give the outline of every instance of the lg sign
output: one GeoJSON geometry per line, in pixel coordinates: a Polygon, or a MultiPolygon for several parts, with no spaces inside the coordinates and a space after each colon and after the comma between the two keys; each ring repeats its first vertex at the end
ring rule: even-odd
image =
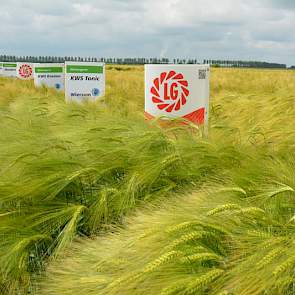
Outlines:
{"type": "Polygon", "coordinates": [[[31,66],[26,64],[22,65],[19,69],[19,75],[23,78],[28,78],[33,74],[33,70],[31,66]]]}
{"type": "Polygon", "coordinates": [[[187,97],[189,94],[188,85],[188,81],[184,79],[184,75],[172,70],[168,72],[162,72],[158,77],[154,79],[153,84],[151,88],[151,94],[153,103],[156,104],[159,110],[163,110],[168,113],[170,113],[173,111],[179,111],[183,105],[185,105],[187,101],[187,97]]]}
{"type": "Polygon", "coordinates": [[[18,78],[21,79],[26,80],[33,79],[33,73],[34,65],[31,63],[17,63],[16,73],[18,78]]]}
{"type": "Polygon", "coordinates": [[[172,118],[183,117],[195,123],[200,124],[204,123],[207,107],[208,109],[209,89],[209,81],[207,73],[210,68],[206,65],[145,65],[145,72],[146,93],[145,106],[145,113],[148,118],[161,117],[168,117],[172,118]]]}

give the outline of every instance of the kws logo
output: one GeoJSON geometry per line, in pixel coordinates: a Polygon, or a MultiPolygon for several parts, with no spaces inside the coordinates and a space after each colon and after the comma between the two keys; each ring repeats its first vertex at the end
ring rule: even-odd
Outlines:
{"type": "Polygon", "coordinates": [[[184,77],[182,73],[178,73],[172,70],[168,72],[162,72],[159,77],[153,80],[153,85],[150,90],[152,97],[152,101],[159,109],[169,113],[173,111],[178,111],[186,104],[189,93],[188,86],[188,81],[184,77]]]}
{"type": "Polygon", "coordinates": [[[55,86],[55,87],[57,90],[61,89],[61,84],[60,83],[56,83],[55,86]]]}
{"type": "Polygon", "coordinates": [[[93,97],[94,95],[95,97],[99,95],[100,94],[100,90],[97,88],[93,88],[91,92],[93,97]]]}

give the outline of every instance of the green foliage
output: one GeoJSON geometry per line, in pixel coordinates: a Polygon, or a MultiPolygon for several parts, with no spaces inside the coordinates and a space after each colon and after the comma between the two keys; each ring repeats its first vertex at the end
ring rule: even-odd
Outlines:
{"type": "Polygon", "coordinates": [[[48,276],[40,281],[37,294],[102,294],[106,295],[185,294],[294,294],[294,217],[295,161],[293,157],[295,144],[294,125],[294,96],[289,95],[295,91],[294,72],[214,69],[212,76],[212,97],[210,138],[204,139],[200,129],[192,126],[180,126],[163,129],[155,122],[146,123],[142,117],[143,99],[143,68],[137,67],[124,72],[109,68],[108,73],[107,95],[104,102],[79,104],[65,104],[63,95],[45,88],[35,90],[31,83],[5,79],[0,80],[0,161],[0,289],[3,294],[21,294],[27,291],[33,292],[31,281],[49,264],[48,276]],[[138,207],[145,207],[148,202],[151,206],[126,219],[126,215],[138,207]],[[82,237],[72,243],[76,236],[82,237]],[[182,196],[189,192],[193,195],[182,196]]]}
{"type": "MultiPolygon", "coordinates": [[[[156,211],[152,208],[138,212],[136,216],[127,219],[127,227],[116,234],[108,235],[91,240],[77,241],[66,254],[61,267],[60,260],[50,265],[46,279],[41,280],[39,294],[74,294],[78,291],[76,281],[85,281],[89,277],[104,277],[104,283],[91,290],[90,284],[80,285],[80,290],[86,294],[124,294],[220,294],[292,294],[295,280],[294,271],[295,261],[294,242],[294,224],[289,220],[294,214],[294,193],[285,192],[265,200],[262,193],[262,183],[256,179],[255,184],[255,192],[247,197],[242,197],[237,189],[232,196],[217,187],[209,192],[201,192],[188,196],[167,201],[163,208],[156,211]],[[262,206],[253,207],[253,200],[262,206]],[[79,269],[73,270],[75,264],[79,265],[79,269]]],[[[271,189],[264,189],[267,194],[271,189]]]]}
{"type": "MultiPolygon", "coordinates": [[[[5,79],[1,89],[0,124],[5,127],[0,130],[0,227],[3,243],[12,249],[4,256],[11,266],[4,265],[2,285],[13,294],[30,283],[30,275],[43,269],[46,258],[57,257],[68,246],[76,235],[91,236],[110,229],[113,225],[121,223],[123,216],[131,210],[145,202],[152,202],[161,197],[167,197],[173,193],[180,193],[201,185],[206,178],[219,176],[226,167],[239,164],[236,158],[241,152],[237,150],[228,150],[227,139],[217,145],[213,142],[209,143],[188,126],[161,129],[155,121],[149,124],[143,120],[142,111],[134,111],[134,103],[123,100],[126,85],[121,86],[116,71],[111,71],[118,84],[113,91],[114,80],[108,85],[110,94],[104,102],[80,104],[66,104],[61,94],[45,88],[36,90],[31,83],[5,79]],[[31,250],[36,252],[34,261],[27,255],[31,250]],[[41,237],[27,244],[27,237],[41,237]],[[19,238],[15,238],[15,231],[19,232],[19,238]],[[41,238],[46,238],[46,244],[41,238]],[[19,258],[10,258],[6,255],[19,258]],[[11,284],[17,287],[10,288],[11,284]]],[[[132,95],[138,78],[136,71],[130,71],[126,84],[134,83],[128,89],[132,95]]],[[[0,252],[5,250],[0,246],[0,252]]]]}

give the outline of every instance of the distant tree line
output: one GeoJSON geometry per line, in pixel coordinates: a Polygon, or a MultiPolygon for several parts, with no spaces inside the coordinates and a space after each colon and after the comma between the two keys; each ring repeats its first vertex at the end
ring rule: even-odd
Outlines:
{"type": "Polygon", "coordinates": [[[9,62],[22,62],[45,63],[61,63],[67,61],[71,61],[104,62],[108,64],[131,65],[156,64],[165,64],[169,63],[180,64],[201,64],[199,63],[209,64],[214,67],[226,67],[249,68],[272,68],[283,69],[287,68],[286,64],[273,63],[258,61],[227,60],[217,60],[207,59],[203,60],[191,59],[184,59],[176,58],[172,60],[165,58],[112,58],[80,57],[67,56],[63,57],[51,56],[22,56],[0,55],[0,61],[9,62]]]}

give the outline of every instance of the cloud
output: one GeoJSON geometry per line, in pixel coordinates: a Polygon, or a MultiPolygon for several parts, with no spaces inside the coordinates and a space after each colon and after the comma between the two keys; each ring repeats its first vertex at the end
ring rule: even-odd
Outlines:
{"type": "Polygon", "coordinates": [[[252,59],[265,60],[295,64],[295,33],[293,29],[295,25],[295,2],[278,0],[161,0],[73,0],[44,0],[40,1],[34,0],[0,0],[0,18],[2,23],[0,27],[0,47],[4,54],[31,55],[69,55],[119,57],[139,56],[146,57],[191,57],[201,59],[205,58],[252,59]]]}
{"type": "Polygon", "coordinates": [[[295,9],[295,1],[293,0],[272,0],[270,1],[273,6],[276,7],[283,9],[287,9],[287,10],[291,9],[295,9]]]}

